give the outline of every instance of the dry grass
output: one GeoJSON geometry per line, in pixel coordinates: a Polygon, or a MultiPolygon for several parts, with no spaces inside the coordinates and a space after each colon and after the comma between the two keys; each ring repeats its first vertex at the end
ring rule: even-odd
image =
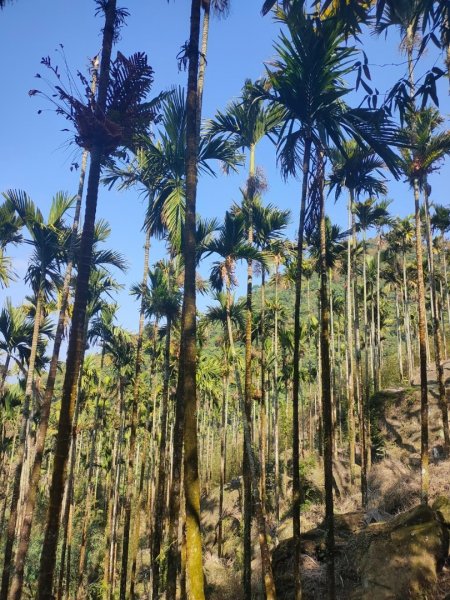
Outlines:
{"type": "Polygon", "coordinates": [[[369,499],[369,508],[373,509],[378,508],[388,513],[393,514],[409,509],[420,502],[420,485],[419,472],[408,467],[398,460],[387,458],[373,465],[368,477],[369,499]]]}

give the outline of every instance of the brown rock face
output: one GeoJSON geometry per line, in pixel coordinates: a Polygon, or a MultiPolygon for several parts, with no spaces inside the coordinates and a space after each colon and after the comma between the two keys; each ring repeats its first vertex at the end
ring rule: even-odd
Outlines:
{"type": "MultiPolygon", "coordinates": [[[[427,592],[435,587],[438,573],[449,553],[450,499],[438,498],[432,508],[420,505],[387,521],[366,525],[371,520],[370,513],[355,512],[336,516],[336,533],[338,598],[356,600],[417,600],[427,597],[427,592]]],[[[301,535],[303,596],[305,600],[318,600],[326,597],[326,583],[324,559],[324,529],[319,527],[301,535]]],[[[289,600],[294,597],[293,558],[293,539],[286,539],[273,551],[273,566],[277,589],[277,597],[281,600],[289,600]]]]}
{"type": "Polygon", "coordinates": [[[396,517],[391,522],[370,526],[359,534],[345,553],[349,559],[349,551],[354,551],[353,559],[359,584],[349,596],[355,600],[393,600],[421,598],[424,591],[433,587],[436,582],[438,570],[445,560],[448,554],[449,533],[447,528],[437,513],[429,507],[419,506],[396,517]]]}

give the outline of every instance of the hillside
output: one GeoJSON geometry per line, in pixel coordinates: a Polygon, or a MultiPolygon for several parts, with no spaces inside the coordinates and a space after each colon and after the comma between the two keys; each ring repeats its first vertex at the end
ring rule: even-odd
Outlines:
{"type": "MultiPolygon", "coordinates": [[[[336,528],[338,599],[369,600],[419,598],[442,600],[450,598],[449,534],[450,528],[450,460],[442,455],[442,435],[440,414],[433,382],[434,371],[430,370],[429,416],[430,422],[430,446],[433,459],[430,466],[430,509],[420,506],[420,400],[416,380],[412,387],[383,390],[373,398],[372,411],[373,435],[378,444],[369,475],[369,507],[362,512],[357,480],[352,488],[347,477],[348,465],[339,451],[335,460],[336,528]]],[[[202,498],[202,525],[205,537],[206,551],[205,571],[210,599],[241,599],[239,533],[241,525],[241,500],[239,480],[232,480],[226,485],[224,559],[217,559],[218,490],[214,488],[202,498]]],[[[302,570],[303,596],[305,600],[320,600],[326,597],[325,532],[321,527],[323,519],[323,468],[309,457],[305,457],[303,485],[306,499],[302,506],[302,570]]],[[[273,564],[279,600],[294,599],[292,523],[289,512],[284,512],[278,527],[272,520],[269,524],[273,547],[273,564]]],[[[260,584],[259,547],[254,529],[253,573],[255,586],[259,587],[257,598],[264,598],[260,584]]],[[[445,365],[446,382],[450,385],[450,360],[445,365]]],[[[289,497],[285,500],[284,509],[289,505],[289,497]]]]}

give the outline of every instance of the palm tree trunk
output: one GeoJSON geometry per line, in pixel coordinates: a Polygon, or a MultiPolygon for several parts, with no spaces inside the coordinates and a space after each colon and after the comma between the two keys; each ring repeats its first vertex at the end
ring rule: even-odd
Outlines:
{"type": "Polygon", "coordinates": [[[11,357],[11,353],[8,353],[4,364],[3,366],[3,370],[2,375],[0,381],[0,399],[3,399],[3,395],[6,379],[8,374],[11,357]]]}
{"type": "MultiPolygon", "coordinates": [[[[355,344],[355,378],[356,386],[355,386],[358,408],[359,430],[360,455],[361,465],[361,487],[362,505],[366,508],[367,502],[367,465],[365,459],[366,453],[365,449],[366,445],[366,438],[363,396],[361,392],[362,377],[361,379],[361,348],[360,333],[359,306],[357,292],[357,272],[354,264],[353,269],[354,276],[353,287],[353,303],[354,315],[353,313],[354,325],[353,329],[355,344]]],[[[356,247],[356,226],[355,217],[353,213],[352,218],[352,238],[354,247],[356,247]]]]}
{"type": "Polygon", "coordinates": [[[133,483],[133,470],[136,447],[136,441],[138,418],[139,392],[140,386],[140,375],[142,367],[142,352],[145,312],[145,296],[144,291],[147,281],[148,275],[151,229],[147,226],[144,250],[144,270],[142,280],[142,291],[139,318],[139,323],[136,352],[133,394],[133,399],[131,407],[129,447],[128,454],[127,481],[127,491],[124,513],[124,528],[122,548],[122,561],[120,585],[120,600],[125,600],[126,596],[127,579],[128,571],[128,558],[131,524],[131,512],[133,501],[133,492],[134,488],[133,483]]]}
{"type": "MultiPolygon", "coordinates": [[[[252,550],[251,537],[252,509],[252,495],[250,469],[244,439],[243,455],[244,513],[243,548],[244,554],[243,563],[243,590],[245,600],[251,600],[252,593],[251,588],[251,554],[252,550]]],[[[246,320],[245,335],[245,373],[244,388],[245,398],[244,402],[247,419],[250,424],[250,435],[252,439],[257,429],[252,427],[252,344],[251,340],[252,332],[252,285],[253,267],[252,260],[248,259],[247,264],[246,320]]],[[[253,196],[249,200],[248,244],[253,245],[253,229],[252,216],[253,196]]],[[[249,179],[255,176],[255,147],[251,144],[250,154],[249,179]]]]}
{"type": "Polygon", "coordinates": [[[397,336],[397,340],[398,360],[400,376],[402,382],[404,378],[403,363],[402,340],[400,321],[399,298],[398,300],[399,293],[396,286],[395,290],[396,308],[396,316],[397,336]]]}
{"type": "MultiPolygon", "coordinates": [[[[61,306],[56,331],[52,356],[50,364],[45,393],[40,409],[40,421],[36,439],[35,452],[27,496],[25,500],[24,513],[15,560],[15,572],[12,582],[9,596],[11,600],[19,600],[22,593],[25,562],[29,547],[33,517],[37,494],[50,412],[57,372],[60,349],[64,333],[64,327],[66,319],[75,250],[76,235],[78,231],[85,177],[88,153],[85,149],[82,156],[81,166],[75,212],[72,228],[72,238],[69,252],[69,256],[61,294],[61,306]]],[[[93,82],[91,87],[93,92],[95,91],[96,72],[96,66],[94,66],[93,82]]]]}
{"type": "Polygon", "coordinates": [[[152,572],[153,598],[158,598],[159,586],[160,554],[163,535],[166,479],[167,428],[169,402],[170,364],[171,324],[170,318],[167,318],[165,347],[164,368],[164,377],[160,426],[159,457],[159,461],[154,512],[154,519],[152,543],[152,572]]]}
{"type": "Polygon", "coordinates": [[[363,318],[364,334],[364,356],[365,360],[363,413],[364,425],[365,429],[364,462],[367,477],[367,472],[370,468],[371,458],[371,445],[370,422],[370,409],[371,379],[369,373],[369,332],[368,313],[367,290],[367,260],[366,237],[366,233],[364,230],[363,237],[363,310],[364,314],[363,318]]]}
{"type": "MultiPolygon", "coordinates": [[[[352,295],[352,245],[353,243],[352,236],[349,236],[347,242],[347,285],[346,289],[347,309],[347,371],[348,375],[347,379],[348,401],[348,429],[349,451],[350,475],[352,485],[355,478],[355,431],[354,408],[355,401],[354,388],[354,364],[353,341],[352,295]]],[[[350,230],[352,225],[352,216],[354,200],[353,197],[353,190],[350,194],[348,210],[348,225],[350,230]]]]}
{"type": "MultiPolygon", "coordinates": [[[[219,508],[218,539],[218,557],[222,559],[223,531],[223,513],[224,487],[226,479],[227,438],[228,410],[229,382],[228,362],[227,356],[225,367],[226,372],[224,377],[223,388],[223,400],[221,420],[221,445],[220,468],[219,508]]],[[[224,352],[227,352],[226,347],[224,352]]]]}
{"type": "Polygon", "coordinates": [[[73,476],[75,468],[76,450],[76,439],[74,436],[71,443],[69,463],[69,471],[66,486],[63,514],[61,523],[63,530],[63,536],[60,563],[60,567],[57,590],[57,600],[61,600],[65,592],[66,599],[69,595],[70,575],[71,552],[72,534],[72,526],[74,501],[73,494],[73,476]]]}
{"type": "MultiPolygon", "coordinates": [[[[35,316],[29,362],[26,383],[24,403],[23,407],[19,440],[14,471],[14,475],[13,486],[8,524],[6,541],[4,551],[4,563],[0,593],[0,600],[7,600],[10,578],[12,573],[13,557],[13,546],[15,541],[21,485],[22,473],[26,452],[26,441],[30,415],[30,404],[33,388],[33,380],[38,347],[40,323],[41,319],[43,299],[43,293],[40,288],[37,293],[35,316]]],[[[40,283],[41,285],[44,274],[41,274],[40,283]]]]}
{"type": "Polygon", "coordinates": [[[124,438],[125,422],[124,380],[119,376],[119,385],[118,394],[120,423],[117,441],[117,449],[115,465],[114,482],[112,493],[112,501],[109,540],[110,538],[109,548],[106,549],[109,554],[108,563],[109,567],[108,578],[108,588],[110,600],[112,600],[115,596],[116,567],[117,537],[118,526],[120,510],[120,484],[122,473],[122,446],[124,438]]]}
{"type": "Polygon", "coordinates": [[[111,540],[112,518],[115,484],[115,475],[117,471],[115,468],[117,464],[118,450],[120,442],[122,425],[120,423],[114,442],[114,446],[112,454],[112,467],[109,476],[109,489],[107,493],[107,504],[106,513],[107,515],[105,527],[105,544],[104,565],[103,586],[105,598],[109,598],[110,594],[110,552],[111,540]]]}
{"type": "Polygon", "coordinates": [[[96,397],[96,402],[93,428],[91,432],[91,445],[89,455],[89,461],[87,478],[88,486],[87,484],[86,498],[84,510],[83,524],[81,536],[79,561],[78,574],[77,591],[76,595],[77,599],[83,597],[83,585],[86,568],[87,556],[88,530],[90,522],[92,500],[94,493],[94,489],[95,481],[93,476],[94,468],[97,435],[99,415],[99,400],[100,392],[98,389],[96,397]]]}
{"type": "Polygon", "coordinates": [[[293,436],[292,459],[293,463],[292,486],[292,502],[293,534],[295,553],[294,571],[295,587],[295,600],[301,600],[302,594],[300,571],[301,559],[300,536],[300,511],[301,493],[300,470],[299,413],[300,373],[299,367],[300,355],[300,316],[303,268],[303,247],[306,206],[306,200],[308,192],[308,182],[311,154],[311,140],[308,136],[305,140],[302,170],[303,176],[302,182],[299,223],[297,242],[297,256],[295,290],[294,325],[293,372],[293,436]]]}
{"type": "Polygon", "coordinates": [[[405,250],[403,250],[402,260],[403,276],[403,285],[404,307],[404,314],[405,332],[406,342],[408,361],[408,376],[411,384],[413,377],[414,362],[414,358],[412,349],[411,336],[411,325],[409,305],[409,300],[407,280],[406,269],[406,259],[405,250]]]}
{"type": "Polygon", "coordinates": [[[321,311],[321,332],[320,336],[321,358],[322,403],[324,432],[323,441],[325,488],[325,513],[326,535],[328,596],[330,600],[334,600],[336,596],[335,585],[335,573],[334,554],[335,550],[334,531],[333,484],[333,429],[331,383],[330,352],[330,313],[327,274],[326,253],[326,232],[323,188],[321,185],[320,226],[320,258],[321,284],[320,289],[321,311]]]}
{"type": "Polygon", "coordinates": [[[439,312],[434,265],[431,228],[430,221],[428,193],[427,185],[424,186],[424,197],[425,219],[428,257],[428,272],[431,297],[435,359],[436,374],[438,383],[438,401],[442,416],[443,431],[444,435],[445,454],[448,455],[450,448],[449,424],[448,409],[445,389],[444,370],[442,359],[443,352],[442,347],[442,339],[439,318],[439,312]]]}
{"type": "Polygon", "coordinates": [[[250,420],[245,408],[245,392],[243,393],[240,373],[237,363],[230,315],[231,295],[227,285],[227,325],[231,357],[235,370],[235,379],[242,416],[244,436],[244,443],[246,450],[248,463],[252,481],[253,500],[256,518],[258,526],[258,537],[260,545],[262,567],[262,571],[266,600],[276,600],[276,592],[271,563],[270,553],[267,540],[265,519],[259,491],[258,477],[252,445],[250,429],[250,420]]]}
{"type": "Polygon", "coordinates": [[[381,374],[382,353],[381,340],[381,323],[380,290],[380,276],[381,254],[381,233],[379,231],[377,245],[377,259],[376,282],[376,318],[375,341],[376,374],[375,383],[375,391],[379,391],[382,387],[381,374]]]}
{"type": "Polygon", "coordinates": [[[3,537],[3,530],[5,518],[6,509],[8,500],[10,487],[12,480],[12,471],[14,463],[14,459],[16,446],[17,436],[17,431],[15,431],[14,436],[12,443],[11,450],[9,458],[9,462],[7,478],[6,489],[4,493],[5,494],[0,521],[0,533],[3,537]]]}
{"type": "Polygon", "coordinates": [[[198,94],[198,70],[201,0],[191,0],[191,17],[190,38],[188,54],[189,58],[186,121],[186,184],[185,221],[183,235],[183,254],[185,267],[183,309],[181,327],[181,336],[180,373],[182,380],[180,390],[184,405],[184,481],[186,512],[186,568],[188,592],[192,597],[201,600],[204,596],[204,585],[202,559],[202,544],[200,526],[200,489],[198,469],[196,370],[196,226],[197,165],[199,141],[197,133],[197,121],[200,110],[198,94]]]}
{"type": "Polygon", "coordinates": [[[260,423],[260,471],[261,501],[264,512],[266,507],[266,455],[267,433],[266,389],[266,369],[265,346],[266,333],[265,324],[265,276],[264,267],[262,267],[261,298],[261,378],[260,423]]]}
{"type": "MultiPolygon", "coordinates": [[[[337,454],[337,422],[338,424],[337,415],[337,399],[335,375],[336,370],[335,347],[335,333],[333,300],[332,287],[332,269],[328,268],[329,294],[330,329],[330,372],[331,376],[330,385],[331,392],[332,412],[333,442],[333,457],[336,458],[337,454]]],[[[304,433],[303,431],[302,439],[304,440],[304,433]]]]}
{"type": "Polygon", "coordinates": [[[198,95],[197,129],[197,134],[199,140],[200,138],[201,118],[204,84],[207,61],[208,40],[209,34],[211,0],[203,0],[202,4],[203,12],[202,34],[198,73],[197,91],[198,95]]]}
{"type": "Polygon", "coordinates": [[[447,316],[450,327],[450,297],[448,281],[447,268],[447,261],[444,235],[443,232],[441,236],[442,246],[442,251],[440,255],[442,263],[442,270],[443,270],[445,286],[444,285],[445,292],[445,296],[447,311],[447,316]]]}
{"type": "Polygon", "coordinates": [[[141,463],[139,483],[138,494],[138,501],[134,521],[133,542],[131,556],[130,592],[130,599],[134,600],[136,596],[135,587],[136,582],[137,564],[141,520],[140,518],[145,506],[145,501],[144,486],[146,467],[146,459],[148,455],[148,437],[146,435],[141,453],[141,463]]]}
{"type": "Polygon", "coordinates": [[[421,499],[423,504],[428,504],[429,482],[428,427],[428,393],[427,370],[426,335],[425,313],[426,309],[425,304],[425,293],[423,267],[422,244],[421,219],[420,214],[420,200],[419,181],[415,178],[413,184],[414,191],[415,213],[416,239],[417,280],[418,292],[418,317],[419,339],[420,373],[421,401],[421,499]]]}
{"type": "Polygon", "coordinates": [[[274,447],[275,461],[274,459],[275,481],[274,485],[275,487],[275,512],[277,531],[278,533],[278,529],[280,517],[280,463],[279,440],[279,407],[278,384],[278,288],[279,266],[278,261],[276,262],[275,283],[275,297],[274,320],[274,400],[274,447]]]}
{"type": "MultiPolygon", "coordinates": [[[[88,289],[98,193],[102,161],[104,157],[104,149],[100,143],[92,148],[86,200],[86,210],[79,254],[77,283],[74,304],[71,330],[69,340],[58,430],[44,541],[42,547],[37,596],[37,600],[49,600],[52,595],[53,582],[62,498],[66,475],[74,408],[78,385],[78,380],[82,362],[86,308],[88,297],[88,289]]],[[[99,115],[103,115],[105,110],[116,17],[116,0],[109,0],[105,7],[105,26],[103,30],[101,65],[98,88],[97,109],[99,115]]]]}

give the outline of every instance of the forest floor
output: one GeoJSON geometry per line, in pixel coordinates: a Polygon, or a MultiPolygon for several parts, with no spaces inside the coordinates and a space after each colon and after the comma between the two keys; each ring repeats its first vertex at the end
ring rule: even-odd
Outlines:
{"type": "MultiPolygon", "coordinates": [[[[444,456],[441,413],[438,407],[435,370],[429,369],[430,507],[441,496],[449,501],[441,511],[420,508],[420,400],[419,377],[415,377],[410,387],[386,389],[374,396],[371,409],[378,442],[368,477],[369,501],[366,512],[361,509],[359,478],[351,485],[345,453],[337,451],[335,461],[336,582],[338,599],[367,600],[402,599],[450,600],[450,563],[448,558],[450,517],[450,460],[444,456]]],[[[242,554],[240,540],[241,518],[241,502],[239,485],[234,480],[226,487],[224,505],[224,558],[217,559],[218,490],[213,488],[203,499],[202,516],[205,544],[205,568],[207,583],[207,597],[213,600],[238,600],[242,598],[241,579],[242,554]]],[[[324,510],[322,465],[304,456],[307,467],[303,479],[306,501],[301,507],[303,600],[320,600],[326,597],[326,571],[323,520],[324,510]]],[[[293,552],[291,514],[288,509],[290,482],[286,482],[287,498],[283,501],[279,525],[268,517],[268,531],[273,550],[273,563],[279,600],[293,599],[293,552]]],[[[254,599],[263,598],[258,543],[255,529],[252,567],[254,599]]],[[[450,396],[450,360],[445,363],[446,393],[450,396]]]]}

